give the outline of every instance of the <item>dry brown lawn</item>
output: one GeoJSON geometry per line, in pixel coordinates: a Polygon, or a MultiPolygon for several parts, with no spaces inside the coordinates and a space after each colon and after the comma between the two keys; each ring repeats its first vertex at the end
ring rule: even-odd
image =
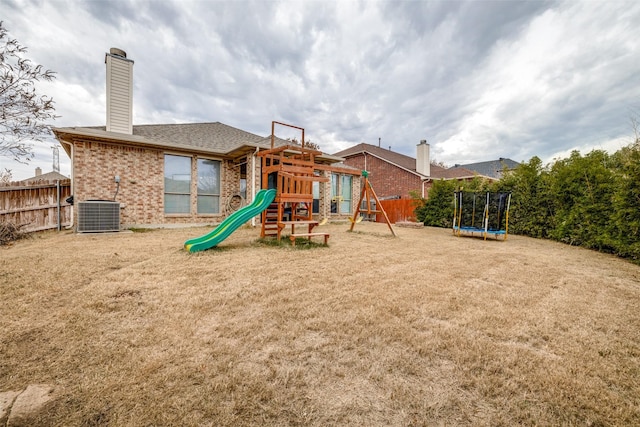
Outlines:
{"type": "Polygon", "coordinates": [[[328,247],[277,246],[258,241],[259,229],[241,229],[215,249],[191,255],[182,250],[183,241],[210,231],[205,228],[158,230],[142,233],[96,234],[46,233],[0,249],[0,391],[24,389],[29,384],[51,384],[55,389],[54,399],[28,423],[37,426],[243,426],[308,425],[312,426],[555,425],[605,426],[640,425],[640,267],[607,255],[552,242],[512,236],[505,242],[453,237],[449,230],[395,228],[399,237],[394,239],[385,225],[360,223],[352,233],[344,223],[323,226],[331,235],[328,247]]]}

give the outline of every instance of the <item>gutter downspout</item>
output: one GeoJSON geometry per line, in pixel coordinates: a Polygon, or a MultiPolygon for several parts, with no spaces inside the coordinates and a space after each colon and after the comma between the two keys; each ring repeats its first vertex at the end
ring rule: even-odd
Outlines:
{"type": "Polygon", "coordinates": [[[426,178],[426,179],[422,181],[422,197],[424,200],[425,196],[425,184],[431,181],[431,178],[426,178]]]}
{"type": "MultiPolygon", "coordinates": [[[[252,156],[251,181],[252,183],[251,189],[252,195],[252,203],[255,198],[256,192],[255,176],[256,174],[256,158],[257,154],[259,151],[259,147],[256,147],[256,149],[252,156]]],[[[251,220],[251,226],[254,227],[256,226],[256,217],[254,216],[251,220]]]]}
{"type": "Polygon", "coordinates": [[[57,231],[61,231],[61,205],[60,196],[61,198],[60,180],[56,180],[56,198],[57,204],[56,202],[57,212],[57,231]]]}
{"type": "MultiPolygon", "coordinates": [[[[74,180],[73,176],[74,166],[74,145],[65,141],[59,140],[61,144],[67,144],[70,148],[71,165],[70,176],[71,181],[70,192],[71,196],[75,195],[74,194],[74,180]]],[[[69,230],[73,228],[74,224],[74,205],[71,205],[70,208],[71,209],[70,216],[70,224],[67,226],[65,226],[65,229],[69,230]]]]}

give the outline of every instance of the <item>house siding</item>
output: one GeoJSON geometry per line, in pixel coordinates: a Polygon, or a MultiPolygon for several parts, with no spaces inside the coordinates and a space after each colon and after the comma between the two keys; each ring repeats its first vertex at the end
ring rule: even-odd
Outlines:
{"type": "Polygon", "coordinates": [[[359,154],[346,158],[344,163],[349,166],[363,170],[369,171],[369,180],[378,198],[385,198],[400,197],[404,199],[411,198],[410,191],[416,191],[421,192],[422,181],[420,177],[388,162],[371,155],[366,155],[366,163],[364,154],[359,154]]]}

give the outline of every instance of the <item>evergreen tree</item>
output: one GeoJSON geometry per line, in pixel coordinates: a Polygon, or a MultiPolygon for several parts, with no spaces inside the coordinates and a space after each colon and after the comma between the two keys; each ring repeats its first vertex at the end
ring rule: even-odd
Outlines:
{"type": "Polygon", "coordinates": [[[613,251],[615,246],[610,235],[613,197],[615,186],[615,177],[611,167],[613,163],[607,153],[601,150],[595,150],[585,156],[581,156],[577,151],[573,152],[569,158],[557,161],[552,167],[550,188],[554,199],[554,204],[557,208],[555,214],[555,221],[556,225],[550,237],[570,244],[583,246],[605,251],[613,251]]]}
{"type": "Polygon", "coordinates": [[[549,174],[539,157],[533,157],[529,162],[520,164],[516,169],[506,174],[504,178],[493,186],[493,191],[508,191],[512,193],[511,206],[509,216],[510,231],[514,233],[539,238],[545,238],[549,236],[549,232],[554,226],[554,208],[549,191],[549,174]]]}
{"type": "Polygon", "coordinates": [[[415,209],[415,213],[417,220],[428,226],[443,227],[452,227],[452,221],[454,213],[453,205],[454,195],[458,182],[453,180],[434,180],[428,194],[428,199],[424,199],[422,205],[415,209]]]}
{"type": "Polygon", "coordinates": [[[636,140],[634,144],[619,151],[617,155],[620,165],[613,205],[614,210],[613,219],[613,232],[617,246],[617,253],[622,256],[630,258],[636,262],[640,262],[640,140],[636,140]]]}

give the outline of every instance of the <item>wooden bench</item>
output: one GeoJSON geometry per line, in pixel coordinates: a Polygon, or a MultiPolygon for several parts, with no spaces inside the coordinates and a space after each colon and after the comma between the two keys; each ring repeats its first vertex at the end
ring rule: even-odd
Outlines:
{"type": "Polygon", "coordinates": [[[300,220],[298,221],[283,221],[279,222],[279,226],[283,228],[291,225],[291,234],[296,234],[296,226],[307,226],[306,233],[312,233],[314,227],[318,225],[318,221],[312,220],[300,220]]]}
{"type": "Polygon", "coordinates": [[[318,225],[318,221],[314,220],[298,220],[296,221],[280,221],[280,224],[282,224],[286,226],[289,225],[318,225]]]}
{"type": "Polygon", "coordinates": [[[324,233],[319,232],[315,233],[298,233],[292,234],[290,235],[290,239],[291,241],[293,246],[295,246],[296,238],[299,238],[308,237],[310,241],[312,237],[317,237],[321,236],[324,237],[324,244],[327,245],[327,242],[329,237],[329,233],[324,233]]]}

